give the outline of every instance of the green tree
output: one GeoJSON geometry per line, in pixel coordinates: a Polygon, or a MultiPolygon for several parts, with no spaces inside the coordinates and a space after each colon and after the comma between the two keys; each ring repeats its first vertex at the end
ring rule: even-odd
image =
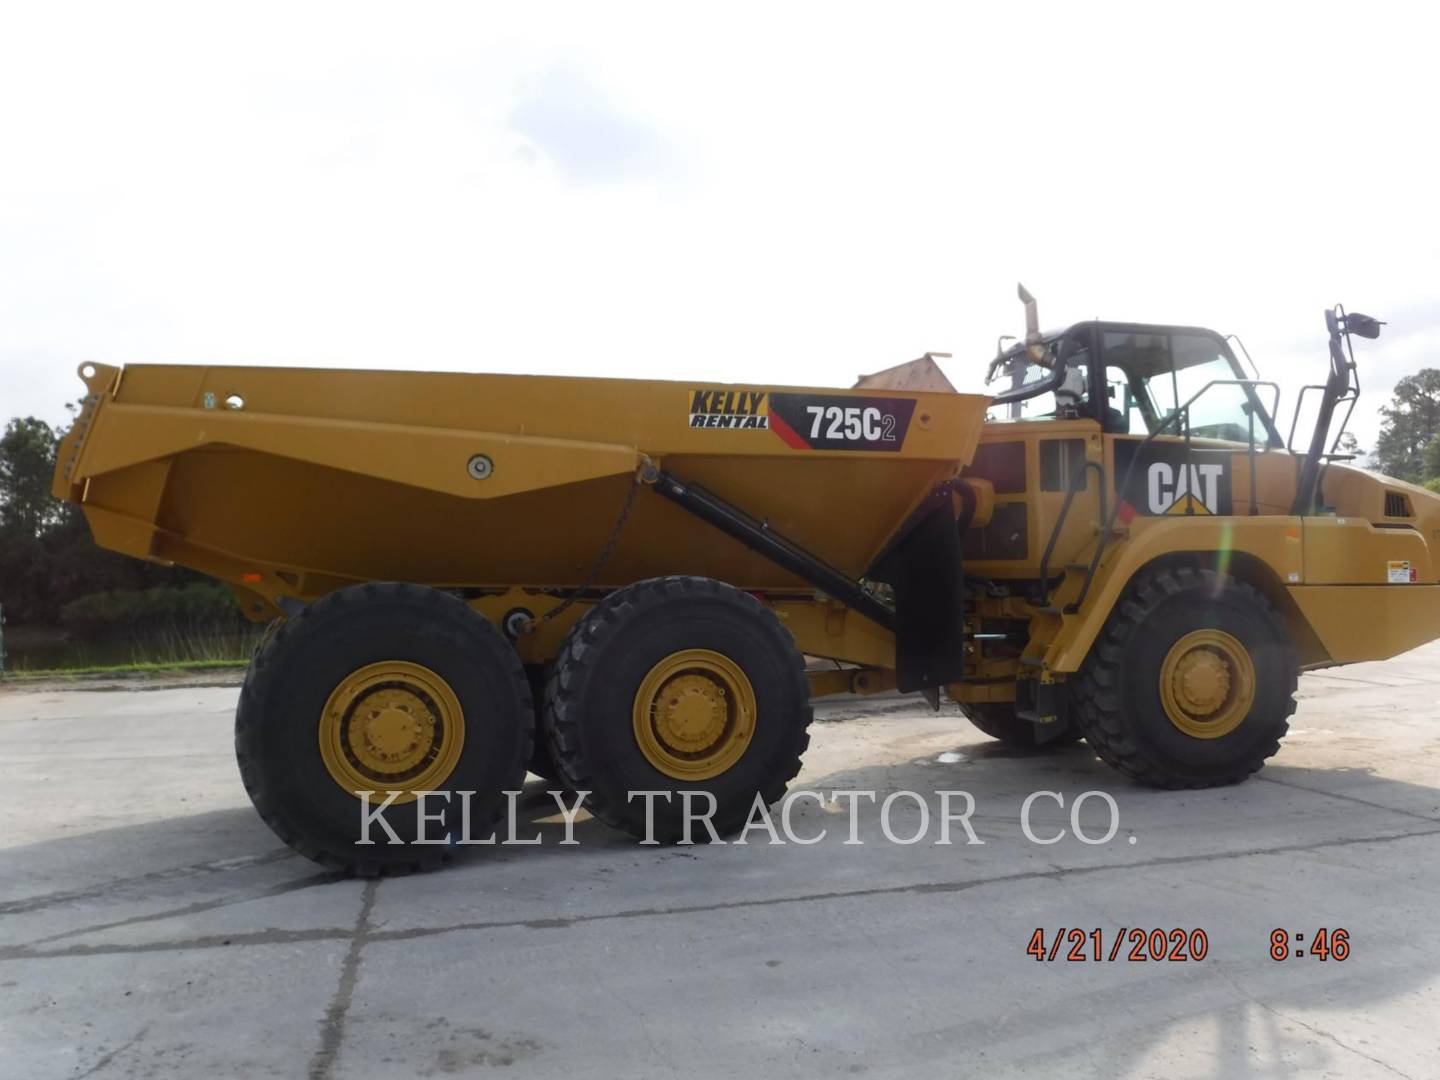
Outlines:
{"type": "Polygon", "coordinates": [[[1376,464],[1382,473],[1415,483],[1422,483],[1433,475],[1440,475],[1440,470],[1429,471],[1434,463],[1426,455],[1437,442],[1435,435],[1440,429],[1440,369],[1426,368],[1415,374],[1406,376],[1397,383],[1391,402],[1380,410],[1383,420],[1374,455],[1376,464]]]}
{"type": "Polygon", "coordinates": [[[58,436],[48,423],[33,417],[10,420],[0,441],[0,533],[7,541],[38,540],[46,528],[58,521],[59,507],[49,492],[58,436]]]}
{"type": "Polygon", "coordinates": [[[56,438],[48,423],[32,418],[10,420],[0,438],[0,600],[9,619],[18,622],[33,621],[46,607],[45,592],[46,588],[44,530],[57,519],[57,508],[48,490],[56,438]]]}
{"type": "Polygon", "coordinates": [[[56,429],[40,419],[29,417],[10,420],[0,438],[0,597],[7,619],[16,623],[58,624],[63,606],[77,598],[96,593],[138,591],[161,586],[180,586],[203,579],[181,567],[164,567],[101,549],[95,543],[80,508],[53,498],[50,489],[57,446],[66,429],[56,429]]]}
{"type": "Polygon", "coordinates": [[[1427,485],[1440,480],[1440,438],[1432,437],[1426,447],[1424,458],[1424,470],[1425,481],[1427,485]]]}

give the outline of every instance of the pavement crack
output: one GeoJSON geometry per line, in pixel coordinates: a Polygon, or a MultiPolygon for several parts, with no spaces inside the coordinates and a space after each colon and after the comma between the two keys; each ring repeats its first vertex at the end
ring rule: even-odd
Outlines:
{"type": "Polygon", "coordinates": [[[150,1025],[146,1024],[128,1041],[115,1049],[104,1054],[92,1065],[82,1072],[75,1074],[72,1080],[79,1080],[97,1073],[106,1067],[121,1054],[142,1040],[150,1029],[150,1025]]]}
{"type": "Polygon", "coordinates": [[[339,982],[322,1024],[322,1043],[311,1061],[307,1075],[312,1080],[330,1080],[343,1039],[345,1026],[358,978],[362,950],[371,933],[371,919],[379,884],[377,880],[366,881],[360,911],[341,970],[339,982]]]}
{"type": "Polygon", "coordinates": [[[1379,1066],[1391,1074],[1401,1077],[1405,1080],[1415,1080],[1412,1077],[1382,1060],[1344,1042],[1330,1032],[1273,1007],[1253,996],[1245,995],[1258,1007],[1285,1021],[1300,1027],[1314,1035],[1327,1041],[1345,1051],[1379,1066]]]}
{"type": "Polygon", "coordinates": [[[72,945],[57,949],[37,949],[29,945],[0,946],[0,962],[11,960],[28,960],[153,953],[160,953],[181,950],[250,946],[297,944],[349,939],[353,931],[347,928],[321,928],[301,930],[270,929],[237,933],[203,935],[184,939],[126,944],[72,945]]]}
{"type": "Polygon", "coordinates": [[[345,880],[345,875],[338,872],[323,872],[280,884],[246,895],[224,897],[208,901],[201,901],[181,907],[78,928],[36,939],[30,945],[39,945],[118,928],[197,914],[221,908],[269,898],[345,880]]]}
{"type": "MultiPolygon", "coordinates": [[[[274,930],[125,945],[76,945],[48,951],[25,946],[0,947],[0,961],[105,955],[352,939],[346,965],[352,990],[361,946],[366,943],[416,940],[445,934],[510,929],[564,929],[588,923],[645,918],[665,918],[723,911],[888,896],[950,894],[986,887],[1151,869],[1161,867],[1220,862],[1233,859],[1304,853],[1333,848],[1385,843],[1440,836],[1440,827],[1399,833],[1258,848],[1183,855],[1073,867],[1055,867],[959,881],[917,883],[669,907],[651,907],[538,919],[533,917],[392,930],[376,930],[369,924],[376,882],[369,882],[359,924],[354,932],[334,929],[295,931],[274,930]]],[[[344,973],[327,1024],[333,1019],[342,1025],[348,1002],[344,973]]]]}
{"type": "Polygon", "coordinates": [[[188,865],[126,878],[114,879],[91,887],[38,895],[0,903],[0,915],[25,913],[58,905],[93,899],[113,897],[117,891],[139,885],[148,885],[190,877],[218,873],[265,864],[296,857],[289,848],[279,848],[264,854],[188,865]]]}
{"type": "Polygon", "coordinates": [[[1229,972],[1223,964],[1217,964],[1212,970],[1214,974],[1228,984],[1244,1000],[1275,1017],[1293,1024],[1347,1052],[1351,1053],[1383,1068],[1388,1072],[1401,1077],[1405,1080],[1415,1079],[1384,1061],[1347,1044],[1330,1032],[1282,1011],[1268,1004],[1253,993],[1233,974],[1229,972]]]}
{"type": "Polygon", "coordinates": [[[1343,801],[1408,817],[1431,824],[1437,823],[1440,819],[1415,812],[1384,805],[1354,796],[1299,784],[1273,776],[1260,775],[1255,779],[1297,790],[1328,797],[1343,801]]]}

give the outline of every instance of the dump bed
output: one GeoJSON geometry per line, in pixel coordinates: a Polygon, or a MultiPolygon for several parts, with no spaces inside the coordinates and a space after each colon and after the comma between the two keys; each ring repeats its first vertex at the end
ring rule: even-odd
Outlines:
{"type": "MultiPolygon", "coordinates": [[[[582,583],[616,524],[638,468],[647,458],[684,482],[702,485],[851,576],[859,576],[928,491],[971,459],[989,399],[974,395],[525,376],[240,367],[84,365],[87,392],[82,415],[61,447],[54,482],[56,495],[82,505],[99,544],[134,556],[187,565],[221,578],[266,602],[251,613],[268,615],[277,596],[309,599],[354,581],[402,580],[448,587],[530,586],[564,588],[582,583]]],[[[811,587],[669,502],[640,494],[595,586],[617,586],[666,572],[705,575],[758,591],[811,587]]]]}

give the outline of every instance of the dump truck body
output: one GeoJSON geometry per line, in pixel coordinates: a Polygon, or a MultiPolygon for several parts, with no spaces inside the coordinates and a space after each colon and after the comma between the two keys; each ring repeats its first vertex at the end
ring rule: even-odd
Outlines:
{"type": "MultiPolygon", "coordinates": [[[[246,592],[249,613],[270,618],[282,596],[306,602],[347,583],[398,579],[449,588],[573,587],[583,581],[610,534],[643,459],[733,502],[852,578],[865,569],[923,497],[971,457],[980,435],[987,398],[979,396],[492,375],[139,365],[120,370],[90,365],[86,412],[61,448],[54,492],[81,504],[101,544],[137,557],[194,566],[246,592]]],[[[792,591],[810,586],[662,499],[636,500],[618,542],[591,586],[607,589],[666,572],[710,576],[756,591],[792,591]]]]}

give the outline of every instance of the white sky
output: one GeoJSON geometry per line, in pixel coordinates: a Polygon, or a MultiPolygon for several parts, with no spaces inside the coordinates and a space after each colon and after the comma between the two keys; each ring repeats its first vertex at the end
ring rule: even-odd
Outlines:
{"type": "Polygon", "coordinates": [[[977,382],[1000,334],[1022,329],[1016,279],[1036,293],[1046,327],[1095,316],[1204,325],[1241,334],[1264,374],[1286,384],[1285,425],[1296,385],[1324,376],[1323,308],[1339,300],[1391,323],[1360,355],[1367,396],[1354,427],[1371,447],[1381,404],[1398,376],[1440,360],[1436,17],[1420,4],[956,5],[617,4],[582,5],[12,4],[0,8],[0,417],[30,413],[61,420],[79,361],[253,363],[582,374],[833,385],[932,349],[955,352],[945,368],[962,388],[977,382]]]}

